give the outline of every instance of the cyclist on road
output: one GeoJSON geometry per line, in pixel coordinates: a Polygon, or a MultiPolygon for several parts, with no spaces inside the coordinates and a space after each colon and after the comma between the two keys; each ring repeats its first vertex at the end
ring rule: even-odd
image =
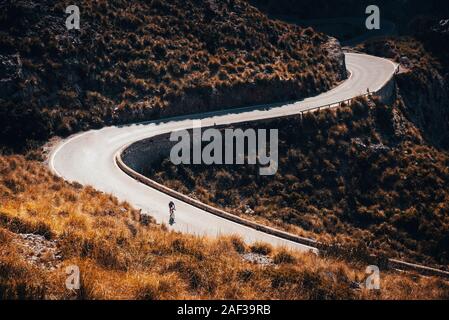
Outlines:
{"type": "Polygon", "coordinates": [[[173,201],[171,201],[169,202],[169,206],[170,222],[169,220],[170,225],[173,225],[175,221],[174,212],[176,210],[175,205],[173,201]]]}

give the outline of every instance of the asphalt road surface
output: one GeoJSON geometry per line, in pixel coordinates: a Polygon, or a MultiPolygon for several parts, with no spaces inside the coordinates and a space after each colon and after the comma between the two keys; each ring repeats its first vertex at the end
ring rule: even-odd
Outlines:
{"type": "MultiPolygon", "coordinates": [[[[347,53],[346,62],[350,74],[350,78],[331,91],[295,103],[280,105],[270,105],[205,113],[119,127],[110,127],[86,132],[69,137],[55,146],[50,155],[49,165],[53,172],[66,180],[92,186],[97,190],[112,194],[122,201],[126,201],[152,216],[160,223],[168,224],[169,215],[168,208],[170,197],[136,181],[120,170],[113,159],[115,155],[124,145],[149,137],[181,129],[192,128],[192,119],[202,119],[202,127],[236,123],[295,114],[308,109],[352,98],[366,93],[368,87],[372,91],[377,91],[391,78],[398,66],[388,60],[367,55],[347,53]]],[[[214,236],[234,234],[241,236],[247,243],[261,241],[292,249],[317,251],[316,249],[267,234],[219,217],[180,201],[176,201],[176,223],[168,228],[187,233],[203,236],[214,236]]]]}

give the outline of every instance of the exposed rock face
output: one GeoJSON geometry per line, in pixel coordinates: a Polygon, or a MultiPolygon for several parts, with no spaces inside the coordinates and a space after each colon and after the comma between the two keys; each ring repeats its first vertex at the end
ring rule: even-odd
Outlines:
{"type": "Polygon", "coordinates": [[[400,94],[406,107],[411,120],[422,130],[427,138],[439,147],[449,149],[449,74],[448,70],[449,64],[447,60],[449,56],[447,49],[449,48],[449,20],[441,20],[425,30],[421,30],[418,36],[424,44],[425,49],[429,51],[433,57],[437,59],[437,63],[424,57],[420,59],[405,57],[401,58],[401,63],[411,71],[397,75],[397,82],[400,89],[400,94]]]}
{"type": "Polygon", "coordinates": [[[31,263],[40,267],[40,268],[53,270],[58,267],[59,264],[62,260],[62,255],[58,248],[58,243],[56,240],[50,241],[46,239],[42,235],[28,234],[17,234],[15,239],[13,240],[16,245],[21,249],[26,257],[26,260],[31,263]]]}
{"type": "Polygon", "coordinates": [[[22,63],[19,55],[0,55],[0,74],[1,80],[4,80],[19,77],[23,76],[22,75],[22,63]]]}
{"type": "Polygon", "coordinates": [[[0,98],[4,98],[9,96],[15,92],[15,81],[21,78],[23,74],[22,69],[22,62],[19,55],[18,54],[14,55],[0,55],[0,98]]]}
{"type": "Polygon", "coordinates": [[[249,262],[252,263],[260,265],[265,266],[273,265],[273,260],[267,256],[261,254],[253,253],[245,253],[247,254],[243,254],[242,257],[244,260],[249,262]]]}
{"type": "Polygon", "coordinates": [[[421,82],[416,79],[416,75],[409,73],[400,74],[397,78],[398,85],[401,89],[400,94],[408,111],[408,115],[412,117],[413,122],[426,133],[427,137],[438,145],[445,148],[449,148],[449,88],[447,79],[435,71],[427,73],[425,82],[421,82]]]}
{"type": "Polygon", "coordinates": [[[369,150],[375,153],[378,153],[387,152],[391,150],[391,148],[387,146],[382,143],[366,145],[360,138],[355,138],[351,140],[353,141],[352,142],[361,149],[364,150],[369,150]]]}
{"type": "Polygon", "coordinates": [[[345,62],[345,56],[340,43],[336,38],[330,37],[329,38],[329,39],[324,47],[326,48],[329,55],[333,60],[337,61],[338,68],[338,72],[340,77],[340,80],[343,80],[347,78],[348,74],[347,75],[347,70],[345,62]]]}

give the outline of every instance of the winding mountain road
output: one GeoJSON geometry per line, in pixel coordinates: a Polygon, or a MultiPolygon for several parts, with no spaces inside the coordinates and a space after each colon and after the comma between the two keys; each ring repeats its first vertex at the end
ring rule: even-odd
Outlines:
{"type": "MultiPolygon", "coordinates": [[[[139,124],[117,127],[108,127],[97,130],[93,130],[72,136],[62,141],[53,148],[49,158],[49,166],[54,173],[68,181],[75,181],[84,185],[90,185],[98,190],[115,195],[118,199],[125,201],[150,214],[160,223],[168,221],[168,203],[171,197],[136,181],[119,169],[114,159],[115,154],[124,146],[136,141],[176,130],[192,128],[192,119],[201,119],[203,127],[244,122],[296,114],[309,109],[353,98],[366,93],[367,88],[374,92],[382,88],[394,75],[397,65],[388,60],[367,55],[348,53],[346,57],[346,64],[351,76],[347,80],[329,92],[294,103],[282,105],[270,105],[205,113],[194,115],[177,117],[139,124]]],[[[176,222],[172,229],[190,234],[213,236],[235,234],[239,235],[247,242],[263,241],[276,246],[284,246],[292,249],[317,251],[314,248],[273,236],[233,222],[209,213],[183,202],[177,201],[176,222]]]]}

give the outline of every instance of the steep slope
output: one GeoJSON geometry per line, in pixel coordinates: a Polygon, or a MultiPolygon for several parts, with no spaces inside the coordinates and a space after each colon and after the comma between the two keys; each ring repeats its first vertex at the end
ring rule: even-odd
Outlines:
{"type": "Polygon", "coordinates": [[[0,144],[19,149],[29,140],[42,141],[54,134],[64,135],[105,124],[123,123],[169,115],[299,98],[327,90],[346,77],[343,57],[337,43],[330,41],[328,37],[310,30],[272,21],[244,1],[234,0],[226,2],[193,0],[143,1],[118,0],[112,1],[79,1],[81,16],[81,31],[65,29],[65,9],[68,1],[3,0],[0,4],[0,66],[1,70],[0,89],[0,144]]]}
{"type": "Polygon", "coordinates": [[[275,249],[259,243],[248,248],[239,238],[204,239],[167,231],[163,226],[156,225],[125,203],[121,203],[113,197],[76,184],[69,184],[54,176],[40,163],[29,161],[20,156],[0,157],[0,299],[260,299],[447,299],[449,292],[448,283],[438,279],[383,271],[381,279],[382,292],[363,289],[366,264],[348,264],[334,259],[317,257],[312,254],[301,254],[275,249]],[[65,289],[67,266],[79,266],[82,287],[78,291],[65,289]]]}
{"type": "Polygon", "coordinates": [[[389,58],[400,63],[403,70],[397,77],[398,94],[404,106],[403,111],[414,124],[429,143],[437,147],[449,150],[449,68],[447,51],[448,41],[448,32],[431,32],[430,26],[427,33],[422,28],[417,38],[408,37],[380,39],[367,42],[356,48],[370,54],[389,58]]]}

